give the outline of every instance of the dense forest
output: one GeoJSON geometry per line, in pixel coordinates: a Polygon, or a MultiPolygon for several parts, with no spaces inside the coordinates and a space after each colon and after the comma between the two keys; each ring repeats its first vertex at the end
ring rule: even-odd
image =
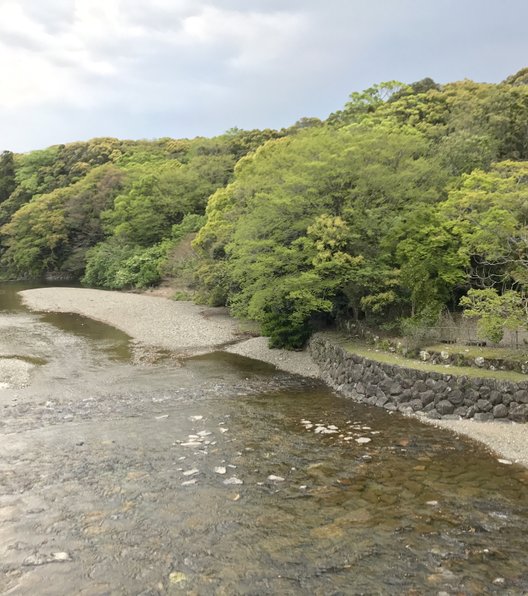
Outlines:
{"type": "Polygon", "coordinates": [[[184,279],[197,301],[229,307],[235,316],[257,321],[274,346],[298,347],[304,344],[315,321],[349,318],[403,330],[435,321],[442,310],[465,308],[467,314],[479,317],[483,332],[496,341],[507,327],[516,328],[527,324],[528,256],[528,67],[499,84],[481,84],[469,80],[441,85],[428,78],[409,85],[392,81],[352,94],[343,109],[322,120],[305,117],[286,130],[233,130],[214,138],[126,141],[102,138],[17,155],[5,150],[0,157],[0,275],[5,279],[45,277],[79,279],[87,286],[117,289],[143,288],[171,278],[184,279]]]}

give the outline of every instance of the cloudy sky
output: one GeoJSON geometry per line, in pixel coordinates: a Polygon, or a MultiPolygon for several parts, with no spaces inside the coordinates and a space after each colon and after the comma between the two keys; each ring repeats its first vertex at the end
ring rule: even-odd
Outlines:
{"type": "Polygon", "coordinates": [[[521,0],[0,0],[0,149],[24,151],[59,143],[101,136],[128,138],[183,137],[218,134],[234,126],[242,128],[287,126],[303,116],[325,116],[342,106],[349,93],[384,80],[395,79],[410,82],[429,76],[441,83],[466,78],[495,83],[528,64],[528,1],[521,0]]]}

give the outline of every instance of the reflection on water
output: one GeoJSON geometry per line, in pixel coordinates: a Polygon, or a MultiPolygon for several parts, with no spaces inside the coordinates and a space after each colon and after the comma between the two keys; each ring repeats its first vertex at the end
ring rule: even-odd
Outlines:
{"type": "Polygon", "coordinates": [[[18,391],[0,391],[3,415],[0,431],[0,592],[18,594],[441,594],[521,594],[528,589],[526,534],[528,530],[527,470],[500,464],[477,445],[404,417],[342,399],[319,384],[278,372],[268,365],[222,353],[189,359],[177,368],[168,363],[145,367],[110,359],[96,348],[114,339],[101,328],[88,335],[67,320],[57,322],[19,311],[17,316],[33,355],[48,362],[35,370],[31,386],[18,391]]]}

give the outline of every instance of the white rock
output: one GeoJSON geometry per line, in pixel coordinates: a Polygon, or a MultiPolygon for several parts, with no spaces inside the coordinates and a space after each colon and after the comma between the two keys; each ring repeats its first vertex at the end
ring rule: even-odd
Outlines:
{"type": "Polygon", "coordinates": [[[512,465],[513,463],[512,461],[505,459],[498,459],[497,461],[502,464],[507,465],[512,465]]]}
{"type": "Polygon", "coordinates": [[[372,439],[367,437],[360,437],[354,440],[360,444],[365,444],[371,442],[372,439]]]}
{"type": "Polygon", "coordinates": [[[222,475],[226,473],[226,467],[220,466],[216,467],[215,466],[214,470],[217,474],[221,474],[222,475]]]}
{"type": "Polygon", "coordinates": [[[228,485],[242,485],[243,483],[243,481],[235,477],[231,477],[223,481],[223,484],[228,485]]]}
{"type": "Polygon", "coordinates": [[[228,428],[222,427],[220,427],[220,431],[223,433],[224,433],[228,432],[228,428]]]}
{"type": "Polygon", "coordinates": [[[338,427],[334,425],[329,425],[327,428],[331,430],[338,430],[338,427]]]}
{"type": "Polygon", "coordinates": [[[195,479],[190,479],[192,480],[188,480],[181,483],[182,486],[188,486],[196,484],[197,480],[195,479]]]}
{"type": "Polygon", "coordinates": [[[156,416],[155,419],[158,420],[166,419],[168,418],[168,414],[166,414],[164,415],[156,416]]]}
{"type": "Polygon", "coordinates": [[[198,469],[193,469],[183,472],[184,477],[185,476],[191,476],[195,475],[200,472],[199,471],[198,469]]]}
{"type": "Polygon", "coordinates": [[[282,477],[274,475],[269,475],[267,479],[271,481],[279,482],[283,482],[285,479],[282,477]]]}
{"type": "Polygon", "coordinates": [[[202,446],[200,442],[193,441],[189,441],[191,442],[181,443],[181,446],[188,447],[200,447],[202,446]]]}
{"type": "Polygon", "coordinates": [[[437,506],[439,504],[438,501],[434,500],[430,500],[432,501],[427,501],[426,504],[430,506],[437,506]]]}
{"type": "Polygon", "coordinates": [[[203,419],[203,416],[201,415],[194,415],[189,417],[189,420],[194,421],[199,421],[203,419]]]}
{"type": "Polygon", "coordinates": [[[71,560],[69,553],[65,552],[56,552],[51,554],[54,561],[67,561],[71,560]]]}
{"type": "Polygon", "coordinates": [[[211,435],[211,432],[206,430],[203,430],[197,433],[200,437],[205,437],[211,435]]]}

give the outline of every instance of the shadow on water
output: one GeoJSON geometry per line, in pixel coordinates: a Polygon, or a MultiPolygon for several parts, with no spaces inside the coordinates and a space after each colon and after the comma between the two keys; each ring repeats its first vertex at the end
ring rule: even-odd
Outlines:
{"type": "MultiPolygon", "coordinates": [[[[68,313],[30,313],[39,320],[53,326],[64,333],[71,334],[88,341],[93,346],[103,351],[112,360],[124,362],[128,362],[132,360],[131,338],[123,332],[109,325],[80,315],[68,313]]],[[[20,291],[37,288],[48,287],[80,287],[80,285],[69,282],[51,282],[47,284],[43,282],[17,281],[19,282],[10,282],[0,283],[0,313],[11,315],[31,312],[25,306],[19,294],[20,291]]]]}
{"type": "Polygon", "coordinates": [[[73,334],[78,337],[85,339],[92,343],[96,344],[98,348],[106,352],[110,359],[124,362],[128,362],[132,359],[131,338],[125,333],[109,325],[80,315],[69,313],[47,313],[39,316],[41,320],[52,325],[58,329],[64,332],[73,334]]]}

